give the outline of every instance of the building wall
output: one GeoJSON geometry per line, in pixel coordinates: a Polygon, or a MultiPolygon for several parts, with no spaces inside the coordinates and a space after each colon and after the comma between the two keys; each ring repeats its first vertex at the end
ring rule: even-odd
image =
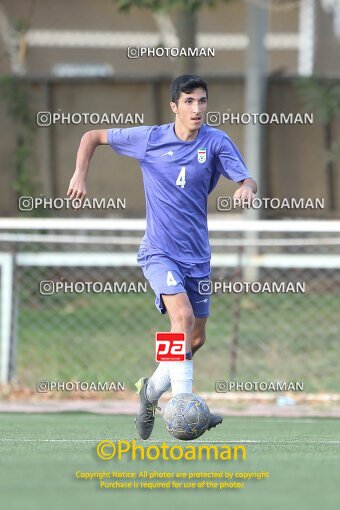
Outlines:
{"type": "MultiPolygon", "coordinates": [[[[278,197],[326,197],[322,125],[314,118],[314,125],[279,125],[273,124],[265,126],[265,149],[264,180],[267,196],[278,197]]],[[[169,107],[169,79],[162,80],[152,89],[152,81],[145,80],[139,82],[121,81],[55,81],[50,86],[50,91],[52,111],[63,113],[89,112],[108,113],[144,113],[144,125],[172,122],[172,114],[169,107]]],[[[74,171],[76,154],[82,134],[87,130],[114,127],[131,127],[130,123],[124,126],[101,126],[57,124],[49,127],[35,127],[33,157],[30,161],[29,177],[37,182],[39,191],[48,197],[51,189],[55,197],[65,196],[69,181],[74,171]]],[[[138,162],[130,158],[118,156],[109,146],[98,147],[92,160],[88,181],[88,196],[99,197],[127,197],[127,210],[114,212],[114,216],[143,216],[145,210],[142,178],[138,162]]],[[[0,126],[2,135],[1,158],[0,216],[17,215],[17,197],[13,187],[15,172],[13,153],[18,137],[18,129],[6,113],[1,111],[0,126]]],[[[240,79],[224,80],[210,78],[209,83],[209,111],[243,113],[244,82],[240,79]]],[[[304,113],[293,81],[281,78],[269,81],[266,112],[304,113]]],[[[36,82],[29,85],[30,108],[33,126],[36,112],[46,110],[46,84],[36,82]]],[[[235,190],[235,184],[221,178],[218,187],[209,198],[209,212],[216,212],[216,196],[229,195],[235,190]]],[[[225,130],[244,154],[244,126],[234,124],[219,126],[225,130]]],[[[330,217],[339,216],[339,203],[337,211],[331,214],[327,210],[309,211],[310,216],[330,217]]],[[[334,125],[334,138],[339,138],[340,125],[339,120],[334,125]]],[[[60,210],[59,216],[68,216],[75,213],[60,210]]],[[[297,212],[287,211],[280,216],[295,216],[297,212]]],[[[81,215],[96,215],[95,211],[81,211],[81,215]]],[[[337,196],[340,196],[340,179],[337,183],[337,196]]],[[[0,108],[4,110],[4,105],[0,102],[0,108]]]]}
{"type": "MultiPolygon", "coordinates": [[[[149,10],[133,8],[129,13],[119,13],[113,0],[71,0],[61,0],[57,2],[50,0],[31,2],[23,2],[15,0],[3,0],[2,5],[12,26],[24,25],[29,30],[95,31],[129,34],[159,34],[159,27],[154,16],[149,10]]],[[[24,62],[27,73],[39,75],[50,74],[55,63],[90,63],[110,63],[116,73],[151,73],[155,75],[175,70],[175,61],[168,58],[156,58],[128,59],[126,53],[126,45],[120,48],[87,48],[79,46],[37,46],[27,43],[24,62]]],[[[247,31],[246,1],[241,0],[230,0],[229,2],[219,1],[214,8],[205,7],[200,10],[197,17],[197,34],[210,35],[209,44],[214,47],[215,35],[245,35],[247,31]]],[[[217,49],[215,57],[197,59],[197,73],[208,73],[227,72],[231,74],[240,74],[244,72],[245,64],[245,49],[217,49]]],[[[271,33],[298,34],[299,9],[296,4],[287,9],[268,11],[268,28],[271,33]]],[[[268,52],[268,72],[294,73],[297,69],[297,49],[276,49],[268,52]]],[[[7,57],[0,62],[0,71],[8,72],[10,66],[7,57]]],[[[175,16],[171,14],[172,23],[176,26],[175,16]]],[[[4,49],[3,43],[0,37],[0,48],[4,49]]]]}

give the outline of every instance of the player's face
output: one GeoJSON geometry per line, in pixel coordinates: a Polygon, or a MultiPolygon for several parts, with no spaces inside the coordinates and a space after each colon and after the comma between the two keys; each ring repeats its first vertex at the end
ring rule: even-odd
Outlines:
{"type": "Polygon", "coordinates": [[[201,127],[204,122],[207,108],[207,96],[205,90],[201,88],[198,88],[189,93],[181,93],[177,104],[172,102],[170,104],[172,110],[176,115],[176,123],[181,125],[184,128],[191,132],[196,131],[201,127]]]}

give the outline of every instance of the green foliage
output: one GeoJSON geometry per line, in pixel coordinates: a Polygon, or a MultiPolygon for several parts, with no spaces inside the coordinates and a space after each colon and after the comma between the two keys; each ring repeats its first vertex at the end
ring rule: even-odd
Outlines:
{"type": "Polygon", "coordinates": [[[21,19],[17,19],[14,23],[14,27],[15,31],[19,33],[23,33],[28,31],[30,27],[30,23],[27,20],[20,18],[21,19]]]}
{"type": "Polygon", "coordinates": [[[340,82],[333,80],[321,80],[314,76],[297,80],[296,84],[303,104],[307,111],[314,111],[320,121],[324,124],[326,124],[340,115],[340,82]]]}
{"type": "Polygon", "coordinates": [[[146,8],[156,12],[159,11],[168,12],[175,9],[180,9],[187,10],[192,12],[196,12],[202,7],[207,6],[212,7],[217,3],[216,0],[113,0],[117,6],[119,11],[123,12],[127,12],[133,7],[146,8]]]}
{"type": "Polygon", "coordinates": [[[297,80],[296,85],[302,102],[306,111],[314,111],[318,120],[322,123],[324,148],[324,168],[326,177],[327,199],[331,211],[337,210],[337,203],[335,187],[336,172],[334,164],[338,160],[340,152],[340,145],[338,141],[334,139],[333,128],[333,121],[340,116],[340,84],[339,80],[322,79],[313,76],[297,80]]]}
{"type": "Polygon", "coordinates": [[[21,127],[27,128],[31,127],[31,115],[28,106],[29,100],[27,91],[9,76],[4,76],[0,78],[0,99],[4,100],[6,104],[6,109],[9,116],[21,127]]]}
{"type": "Polygon", "coordinates": [[[24,84],[18,82],[9,76],[4,76],[0,78],[0,99],[4,101],[8,117],[15,123],[17,135],[13,156],[14,175],[13,182],[13,188],[19,195],[32,196],[36,193],[36,187],[32,179],[31,161],[33,153],[35,126],[32,121],[32,115],[29,108],[29,96],[27,88],[24,84]]]}

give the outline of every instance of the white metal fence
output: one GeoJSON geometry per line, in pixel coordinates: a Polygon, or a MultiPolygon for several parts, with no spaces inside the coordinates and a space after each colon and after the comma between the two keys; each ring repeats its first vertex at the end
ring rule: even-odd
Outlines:
{"type": "MultiPolygon", "coordinates": [[[[148,375],[153,368],[153,339],[155,331],[168,329],[168,320],[155,310],[153,291],[128,293],[121,284],[145,282],[136,262],[136,252],[145,228],[145,220],[124,220],[0,219],[1,317],[1,382],[18,381],[33,388],[38,380],[94,380],[113,379],[125,381],[128,388],[140,375],[148,375]],[[82,292],[41,293],[41,281],[72,284],[79,282],[117,283],[121,292],[108,293],[82,292]]],[[[219,289],[211,296],[212,310],[207,329],[207,344],[195,357],[195,382],[201,390],[213,390],[216,379],[261,380],[303,380],[308,391],[339,390],[340,327],[340,221],[219,221],[209,222],[212,251],[212,280],[219,289]],[[305,292],[278,293],[238,290],[223,292],[222,284],[255,281],[261,284],[305,283],[305,292]]]]}

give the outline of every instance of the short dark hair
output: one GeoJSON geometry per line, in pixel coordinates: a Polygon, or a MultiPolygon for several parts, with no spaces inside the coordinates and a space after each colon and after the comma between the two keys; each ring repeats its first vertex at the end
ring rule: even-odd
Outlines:
{"type": "Polygon", "coordinates": [[[192,92],[195,88],[201,88],[205,90],[207,96],[208,98],[208,88],[207,84],[200,76],[196,75],[185,74],[179,76],[173,80],[170,86],[171,97],[171,101],[177,104],[179,98],[182,93],[188,93],[192,92]]]}

